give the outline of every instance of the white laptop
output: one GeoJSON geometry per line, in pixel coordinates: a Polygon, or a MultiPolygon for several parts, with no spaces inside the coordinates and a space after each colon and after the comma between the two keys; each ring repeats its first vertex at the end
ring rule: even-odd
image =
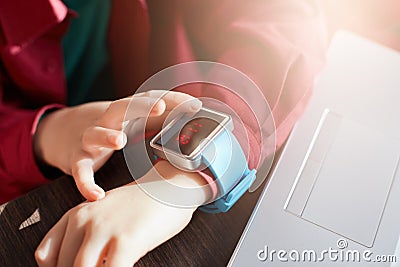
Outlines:
{"type": "Polygon", "coordinates": [[[328,64],[316,83],[315,92],[305,113],[294,128],[274,171],[252,215],[229,263],[232,266],[400,266],[400,172],[399,168],[400,146],[400,53],[389,49],[347,32],[338,32],[333,39],[328,55],[328,64]]]}

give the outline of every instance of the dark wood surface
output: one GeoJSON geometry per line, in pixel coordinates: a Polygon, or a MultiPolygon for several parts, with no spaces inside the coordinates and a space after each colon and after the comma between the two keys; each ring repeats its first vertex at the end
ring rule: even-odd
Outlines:
{"type": "MultiPolygon", "coordinates": [[[[48,230],[61,218],[64,213],[84,200],[79,194],[71,177],[64,176],[60,178],[2,206],[2,210],[0,217],[0,267],[35,266],[34,251],[48,230]],[[19,231],[20,224],[27,219],[38,208],[41,221],[19,231]]],[[[220,214],[209,214],[197,211],[189,225],[179,234],[143,257],[135,266],[226,266],[244,229],[262,190],[263,186],[255,192],[245,194],[229,212],[220,214]]],[[[105,189],[110,189],[132,181],[121,153],[117,153],[96,175],[96,182],[105,189]]]]}

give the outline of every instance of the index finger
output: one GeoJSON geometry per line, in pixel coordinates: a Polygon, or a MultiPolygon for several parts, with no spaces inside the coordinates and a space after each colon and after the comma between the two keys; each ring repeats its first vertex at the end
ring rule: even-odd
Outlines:
{"type": "Polygon", "coordinates": [[[154,98],[146,97],[130,97],[117,100],[112,102],[104,114],[97,122],[98,126],[111,129],[118,130],[122,130],[123,126],[123,122],[132,119],[140,118],[150,116],[159,115],[163,113],[165,109],[165,104],[163,100],[159,100],[154,98]],[[130,104],[131,106],[129,116],[127,111],[130,104]]]}
{"type": "Polygon", "coordinates": [[[166,104],[166,111],[172,110],[173,109],[178,106],[182,106],[182,109],[185,109],[187,111],[191,111],[195,112],[199,110],[202,106],[202,102],[198,99],[188,94],[180,92],[175,91],[159,90],[152,90],[147,92],[146,92],[138,94],[138,96],[142,94],[152,98],[156,98],[164,100],[166,104]]]}
{"type": "Polygon", "coordinates": [[[137,94],[131,97],[118,100],[112,102],[106,112],[98,122],[98,126],[118,130],[122,130],[124,121],[148,117],[159,116],[165,112],[176,108],[181,112],[196,112],[200,109],[202,105],[201,101],[194,97],[184,93],[164,90],[153,90],[146,92],[137,94]]]}

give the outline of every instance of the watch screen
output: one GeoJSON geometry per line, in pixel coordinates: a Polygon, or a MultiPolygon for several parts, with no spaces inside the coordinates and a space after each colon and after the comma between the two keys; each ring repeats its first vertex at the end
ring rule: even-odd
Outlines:
{"type": "Polygon", "coordinates": [[[188,156],[199,146],[201,142],[211,134],[220,124],[225,118],[225,117],[213,114],[213,119],[206,117],[201,117],[208,114],[203,110],[196,114],[195,118],[191,118],[184,116],[174,123],[174,125],[157,140],[156,143],[161,146],[169,149],[181,154],[188,156]]]}

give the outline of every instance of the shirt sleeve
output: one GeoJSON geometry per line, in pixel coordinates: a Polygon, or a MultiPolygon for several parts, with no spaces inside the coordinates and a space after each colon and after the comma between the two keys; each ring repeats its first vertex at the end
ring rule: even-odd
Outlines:
{"type": "MultiPolygon", "coordinates": [[[[56,104],[52,105],[48,105],[36,110],[29,110],[17,108],[6,104],[0,101],[0,193],[0,203],[5,202],[18,196],[26,192],[39,185],[46,183],[47,179],[41,173],[36,163],[32,145],[35,131],[40,117],[46,111],[60,106],[56,104]]],[[[4,92],[0,83],[0,95],[4,92]]]]}
{"type": "MultiPolygon", "coordinates": [[[[213,1],[208,9],[196,7],[196,15],[187,18],[188,32],[199,33],[192,36],[195,46],[200,47],[198,57],[217,61],[231,66],[241,71],[251,78],[261,90],[271,109],[276,129],[276,150],[284,143],[295,123],[303,112],[310,97],[315,78],[323,66],[325,58],[326,43],[325,24],[319,6],[313,0],[261,1],[256,0],[251,2],[233,1],[213,1]],[[201,19],[202,12],[208,12],[207,19],[201,19]]],[[[252,100],[246,105],[226,91],[218,98],[231,107],[245,124],[250,148],[249,159],[249,168],[256,168],[272,151],[263,151],[260,138],[268,138],[261,136],[264,127],[268,127],[267,118],[260,122],[261,129],[255,121],[251,119],[251,110],[248,106],[258,102],[257,98],[252,100]]],[[[207,91],[214,91],[210,85],[204,85],[199,95],[208,95],[207,91]]]]}

